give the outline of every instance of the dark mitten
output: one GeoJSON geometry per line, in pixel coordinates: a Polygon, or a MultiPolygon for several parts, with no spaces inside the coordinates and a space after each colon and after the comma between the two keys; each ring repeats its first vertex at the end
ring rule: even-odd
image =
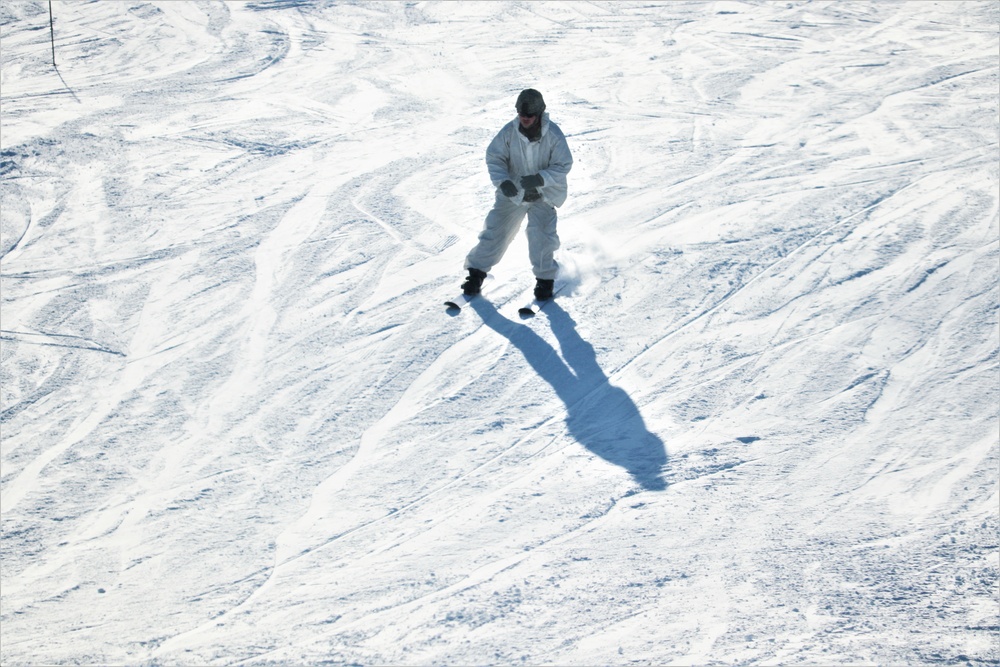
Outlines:
{"type": "Polygon", "coordinates": [[[500,185],[500,189],[505,196],[510,197],[517,196],[518,190],[514,183],[509,180],[504,180],[500,185]]]}
{"type": "Polygon", "coordinates": [[[544,184],[544,179],[538,174],[531,175],[522,177],[521,182],[520,180],[522,188],[526,190],[541,188],[544,184]]]}

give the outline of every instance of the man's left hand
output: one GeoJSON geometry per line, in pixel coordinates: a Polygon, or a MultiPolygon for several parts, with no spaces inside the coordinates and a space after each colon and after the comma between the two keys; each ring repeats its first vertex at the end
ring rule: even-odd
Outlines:
{"type": "Polygon", "coordinates": [[[522,177],[520,182],[522,189],[527,190],[537,189],[544,185],[544,181],[540,174],[534,174],[532,175],[522,177]]]}

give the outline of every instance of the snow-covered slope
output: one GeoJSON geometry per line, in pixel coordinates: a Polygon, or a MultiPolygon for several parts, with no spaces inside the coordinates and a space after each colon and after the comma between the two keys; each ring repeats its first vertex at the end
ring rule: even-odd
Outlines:
{"type": "Polygon", "coordinates": [[[207,2],[53,2],[58,70],[50,62],[48,2],[8,0],[0,8],[2,39],[2,261],[2,578],[0,654],[3,663],[228,664],[306,663],[423,664],[994,663],[998,660],[998,94],[1000,10],[995,2],[463,2],[459,3],[207,2]],[[523,87],[541,89],[576,158],[560,223],[566,292],[532,321],[515,312],[532,279],[521,238],[487,281],[485,296],[454,317],[443,311],[493,196],[482,154],[523,87]]]}

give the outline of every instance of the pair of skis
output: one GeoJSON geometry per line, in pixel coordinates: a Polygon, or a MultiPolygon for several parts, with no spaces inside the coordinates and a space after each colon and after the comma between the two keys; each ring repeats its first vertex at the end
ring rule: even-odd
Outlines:
{"type": "MultiPolygon", "coordinates": [[[[555,296],[561,290],[562,285],[557,284],[552,298],[543,300],[533,298],[518,309],[518,313],[523,318],[534,317],[546,304],[551,302],[555,296]]],[[[461,291],[457,296],[444,302],[448,311],[458,312],[473,299],[479,295],[468,295],[461,291]]]]}

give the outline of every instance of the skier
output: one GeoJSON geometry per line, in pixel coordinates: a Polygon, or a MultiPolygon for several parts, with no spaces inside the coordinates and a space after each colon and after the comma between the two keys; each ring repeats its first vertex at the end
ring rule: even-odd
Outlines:
{"type": "Polygon", "coordinates": [[[558,266],[553,254],[559,246],[556,208],[565,202],[567,195],[567,176],[573,161],[565,136],[556,124],[550,121],[541,92],[530,88],[522,91],[516,101],[517,117],[502,128],[487,148],[486,161],[490,178],[497,189],[495,203],[487,216],[477,244],[467,255],[464,266],[470,272],[461,289],[468,295],[478,294],[489,270],[498,263],[517,233],[525,217],[529,219],[526,230],[529,256],[536,281],[534,296],[540,300],[551,299],[558,266]]]}

